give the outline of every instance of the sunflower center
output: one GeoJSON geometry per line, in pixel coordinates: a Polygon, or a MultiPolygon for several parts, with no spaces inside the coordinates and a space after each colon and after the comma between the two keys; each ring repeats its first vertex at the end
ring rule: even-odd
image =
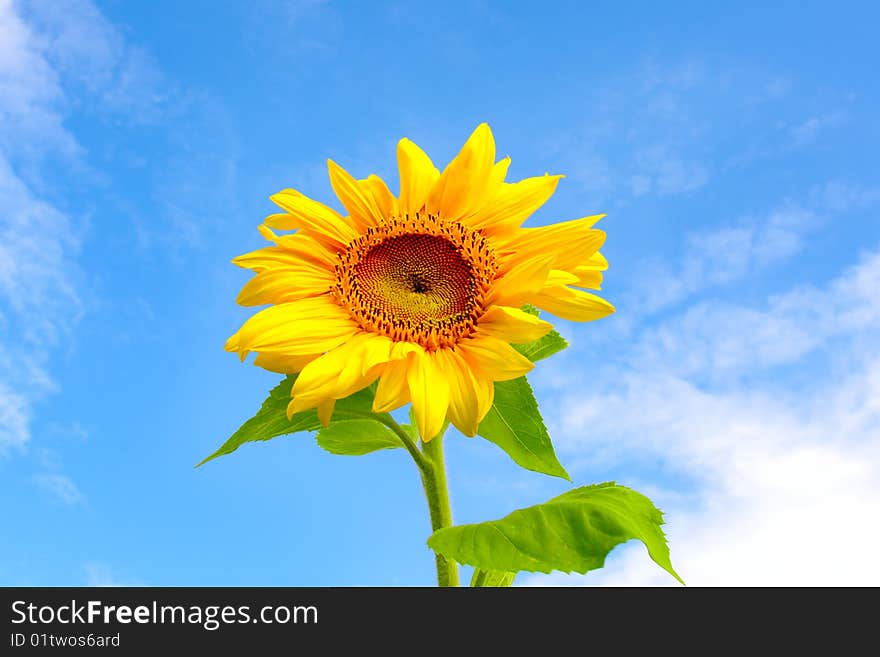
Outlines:
{"type": "Polygon", "coordinates": [[[483,298],[496,271],[494,255],[480,234],[456,223],[443,223],[436,216],[418,214],[405,218],[391,218],[386,224],[370,228],[341,253],[336,267],[337,283],[334,290],[338,300],[365,329],[386,335],[394,340],[416,342],[430,349],[452,345],[472,332],[484,306],[483,298]]]}
{"type": "Polygon", "coordinates": [[[474,291],[473,274],[469,265],[450,242],[442,237],[416,234],[390,238],[372,247],[355,266],[355,274],[364,304],[394,317],[426,323],[459,316],[468,311],[474,291]]]}
{"type": "Polygon", "coordinates": [[[408,276],[410,285],[412,292],[419,293],[427,293],[431,289],[427,280],[421,274],[409,274],[408,276]]]}

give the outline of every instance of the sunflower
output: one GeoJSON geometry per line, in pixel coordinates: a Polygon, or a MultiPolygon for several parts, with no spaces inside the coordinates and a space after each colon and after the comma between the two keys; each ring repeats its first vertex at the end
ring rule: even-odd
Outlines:
{"type": "Polygon", "coordinates": [[[288,415],[314,407],[325,427],[332,415],[335,402],[377,381],[372,410],[383,414],[411,402],[420,435],[425,442],[438,435],[447,419],[466,435],[473,436],[493,402],[494,382],[520,378],[534,365],[510,345],[539,340],[553,325],[521,309],[526,303],[569,321],[591,321],[613,313],[611,304],[581,288],[599,289],[607,262],[599,252],[606,234],[592,227],[604,214],[541,227],[523,228],[522,223],[551,197],[561,176],[547,175],[505,183],[510,158],[495,161],[495,144],[489,126],[481,123],[442,174],[422,150],[406,138],[396,147],[401,191],[396,198],[378,175],[358,180],[329,159],[329,182],[347,212],[343,214],[288,188],[270,197],[284,212],[268,216],[258,230],[272,245],[233,259],[234,263],[257,273],[241,290],[237,302],[248,307],[272,304],[254,315],[227,341],[226,350],[244,357],[256,351],[255,364],[276,373],[299,373],[291,391],[288,415]]]}

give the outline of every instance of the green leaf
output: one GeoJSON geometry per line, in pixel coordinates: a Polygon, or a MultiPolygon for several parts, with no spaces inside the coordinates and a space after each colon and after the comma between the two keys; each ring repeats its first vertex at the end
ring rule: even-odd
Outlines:
{"type": "MultiPolygon", "coordinates": [[[[312,431],[321,428],[315,408],[294,414],[288,421],[287,412],[291,389],[298,375],[289,375],[272,390],[256,415],[243,424],[237,431],[212,454],[201,461],[196,467],[216,458],[233,452],[246,442],[265,441],[283,435],[304,431],[312,431]]],[[[371,412],[372,401],[374,396],[375,386],[370,386],[338,401],[335,406],[333,420],[371,412]]]]}
{"type": "MultiPolygon", "coordinates": [[[[514,380],[495,383],[495,398],[492,406],[478,428],[478,435],[498,445],[520,466],[533,471],[570,480],[569,476],[557,459],[551,440],[541,417],[537,402],[525,376],[514,380]]],[[[554,354],[566,348],[567,344],[560,334],[554,330],[538,340],[513,347],[534,362],[554,354]]],[[[539,309],[526,305],[522,309],[537,317],[539,309]]]]}
{"type": "Polygon", "coordinates": [[[568,345],[564,338],[555,330],[550,330],[552,331],[539,339],[529,343],[512,345],[515,349],[528,358],[533,362],[546,358],[565,349],[568,345]]]}
{"type": "MultiPolygon", "coordinates": [[[[537,340],[529,343],[524,344],[512,345],[515,349],[528,358],[533,362],[546,358],[565,349],[568,345],[565,339],[555,330],[551,330],[548,334],[537,340]]],[[[538,309],[532,306],[526,305],[523,310],[535,316],[539,314],[538,309]]]]}
{"type": "Polygon", "coordinates": [[[197,467],[217,457],[231,453],[247,442],[268,440],[278,436],[303,431],[317,430],[320,426],[316,411],[312,409],[296,414],[288,421],[286,410],[290,400],[290,392],[297,375],[289,375],[272,389],[269,396],[263,403],[256,415],[247,421],[225,442],[212,454],[200,462],[197,467]]]}
{"type": "Polygon", "coordinates": [[[510,587],[515,579],[516,573],[509,572],[489,571],[475,569],[470,584],[471,587],[510,587]]]}
{"type": "Polygon", "coordinates": [[[399,448],[403,446],[397,436],[385,426],[375,420],[369,419],[345,419],[337,421],[333,421],[328,428],[322,428],[317,432],[317,444],[330,453],[341,455],[364,455],[378,450],[399,448]]]}
{"type": "Polygon", "coordinates": [[[524,571],[549,573],[554,570],[583,573],[603,567],[607,554],[616,546],[635,538],[644,543],[652,559],[679,581],[684,583],[672,567],[665,537],[660,527],[663,523],[662,514],[648,498],[631,489],[609,482],[574,489],[545,503],[516,511],[499,520],[476,524],[448,527],[437,531],[428,539],[428,546],[447,558],[486,571],[516,572],[524,571]]]}
{"type": "Polygon", "coordinates": [[[478,428],[477,434],[499,446],[519,465],[529,470],[570,480],[569,476],[558,460],[548,433],[541,417],[537,402],[530,386],[524,376],[511,381],[496,382],[494,401],[490,409],[478,428]]]}

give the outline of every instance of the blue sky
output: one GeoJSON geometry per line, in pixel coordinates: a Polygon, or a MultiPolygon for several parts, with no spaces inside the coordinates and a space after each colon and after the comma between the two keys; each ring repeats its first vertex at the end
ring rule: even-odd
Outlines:
{"type": "MultiPolygon", "coordinates": [[[[723,9],[707,3],[585,3],[100,2],[0,2],[0,503],[4,511],[0,585],[404,585],[433,583],[427,516],[416,472],[402,451],[352,458],[326,455],[307,434],[249,446],[195,471],[192,467],[253,413],[278,378],[222,351],[224,341],[250,313],[233,302],[247,275],[228,260],[262,243],[255,226],[271,211],[268,195],[288,186],[333,204],[324,163],[330,156],[361,178],[374,171],[396,186],[395,143],[406,135],[445,164],[478,122],[489,122],[514,179],[549,172],[567,174],[553,199],[529,221],[536,225],[605,211],[609,270],[603,292],[618,308],[616,316],[588,325],[558,324],[573,346],[531,376],[562,461],[578,484],[614,479],[648,493],[666,511],[673,563],[690,584],[880,584],[876,550],[880,512],[880,178],[876,162],[880,131],[874,31],[880,12],[868,3],[738,3],[723,9]]],[[[492,519],[565,490],[566,483],[520,470],[492,444],[451,434],[447,442],[454,513],[459,523],[492,519]]],[[[522,576],[522,584],[674,584],[637,543],[616,550],[604,571],[582,576],[522,576]]]]}

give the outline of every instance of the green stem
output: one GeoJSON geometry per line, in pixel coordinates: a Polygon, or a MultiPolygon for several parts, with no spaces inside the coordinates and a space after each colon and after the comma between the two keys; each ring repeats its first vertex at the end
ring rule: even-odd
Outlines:
{"type": "MultiPolygon", "coordinates": [[[[447,485],[442,441],[443,437],[442,433],[426,443],[422,443],[422,454],[427,457],[431,467],[421,469],[423,486],[427,498],[433,531],[453,525],[447,485]]],[[[458,566],[455,562],[435,552],[438,585],[442,587],[455,587],[459,586],[458,566]]]]}
{"type": "MultiPolygon", "coordinates": [[[[419,469],[428,505],[433,532],[452,525],[452,520],[442,443],[444,430],[436,437],[428,443],[421,443],[421,451],[416,445],[414,440],[394,419],[391,414],[374,414],[375,418],[394,432],[411,455],[419,469]]],[[[442,587],[459,587],[458,567],[455,562],[435,553],[438,585],[442,587]]]]}
{"type": "Polygon", "coordinates": [[[413,439],[390,414],[386,414],[374,415],[372,416],[393,431],[401,441],[404,446],[410,454],[421,472],[429,465],[428,461],[419,450],[413,439]]]}

